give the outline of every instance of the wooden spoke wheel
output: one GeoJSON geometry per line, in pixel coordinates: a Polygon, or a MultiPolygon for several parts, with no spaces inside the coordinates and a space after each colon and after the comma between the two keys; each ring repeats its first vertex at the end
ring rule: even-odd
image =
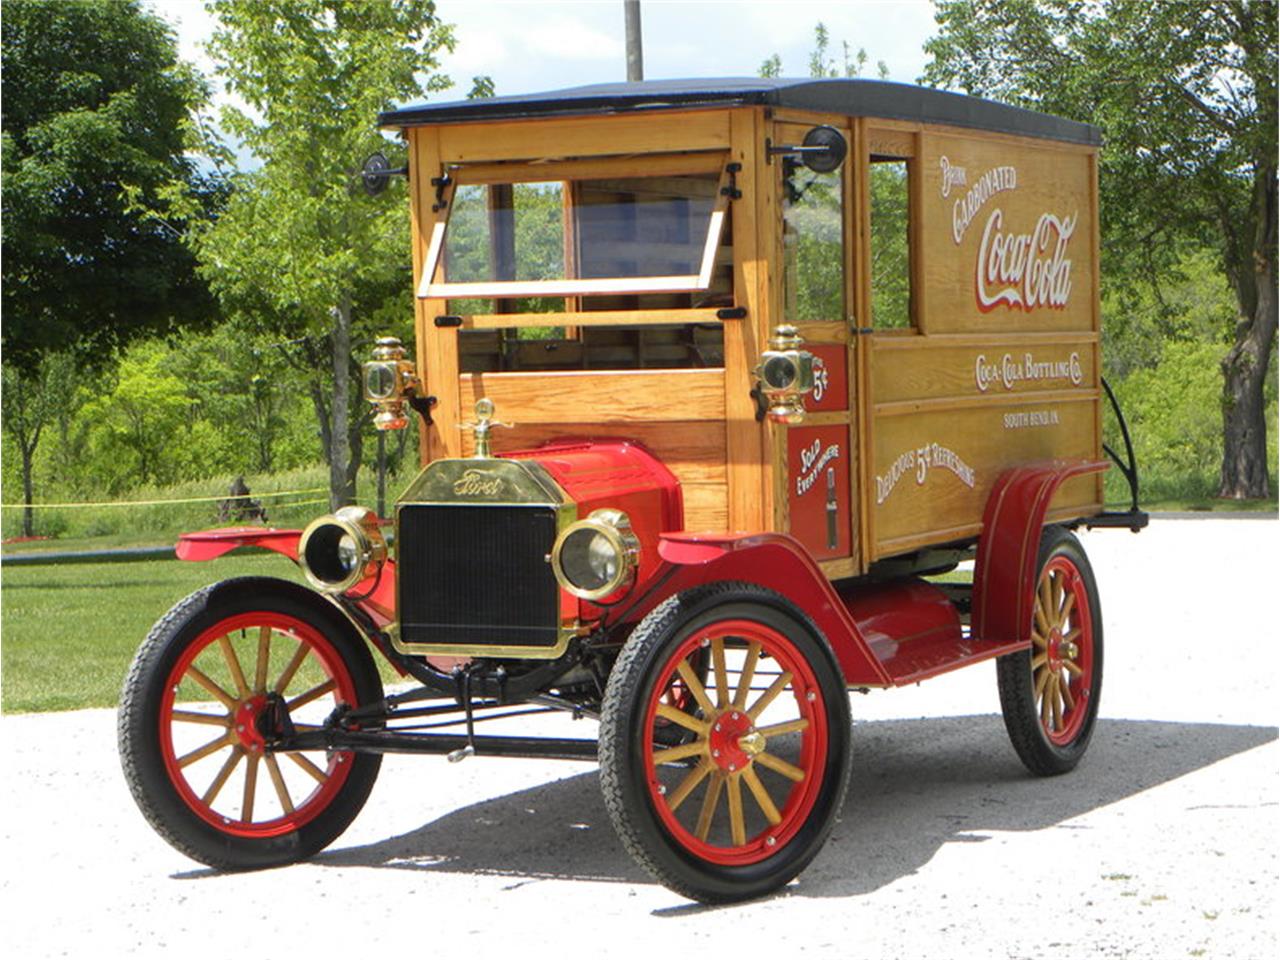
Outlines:
{"type": "Polygon", "coordinates": [[[380,700],[382,686],[366,648],[349,624],[310,591],[282,581],[247,579],[227,581],[190,596],[159,621],[141,648],[126,679],[120,713],[120,743],[125,774],[137,802],[154,827],[177,848],[196,859],[220,868],[238,869],[292,862],[322,849],[345,829],[365,802],[378,770],[380,758],[337,751],[275,751],[270,742],[276,731],[318,729],[336,708],[380,700]]]}
{"type": "Polygon", "coordinates": [[[625,845],[642,866],[675,891],[708,903],[759,897],[791,880],[818,852],[838,813],[847,783],[850,747],[848,702],[842,677],[830,648],[803,615],[774,594],[744,584],[723,584],[691,591],[660,605],[634,632],[611,675],[605,699],[601,730],[601,769],[606,805],[625,845]],[[678,743],[668,735],[672,726],[686,733],[678,743]],[[688,694],[673,704],[671,690],[688,694]]]}
{"type": "Polygon", "coordinates": [[[1059,528],[1048,528],[1041,542],[1038,579],[1034,596],[1031,650],[1003,658],[997,664],[1000,695],[1005,722],[1015,749],[1027,767],[1041,776],[1067,772],[1078,763],[1088,745],[1096,719],[1102,679],[1102,630],[1100,608],[1092,570],[1077,537],[1059,528]]]}

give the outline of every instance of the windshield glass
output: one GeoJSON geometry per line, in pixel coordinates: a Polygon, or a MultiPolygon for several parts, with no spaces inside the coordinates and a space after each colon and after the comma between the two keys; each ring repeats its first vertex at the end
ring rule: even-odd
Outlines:
{"type": "MultiPolygon", "coordinates": [[[[556,179],[523,179],[513,182],[468,182],[468,169],[459,169],[452,189],[447,223],[435,227],[441,236],[433,237],[419,296],[457,298],[560,297],[634,293],[673,293],[706,290],[712,285],[728,200],[721,192],[725,175],[719,158],[696,157],[685,161],[692,169],[663,171],[663,175],[630,175],[642,162],[631,161],[621,175],[556,179]]],[[[495,177],[502,173],[489,167],[478,171],[476,176],[495,177]]],[[[550,173],[556,165],[547,164],[540,169],[550,173]]],[[[595,165],[607,172],[609,163],[595,165]]]]}

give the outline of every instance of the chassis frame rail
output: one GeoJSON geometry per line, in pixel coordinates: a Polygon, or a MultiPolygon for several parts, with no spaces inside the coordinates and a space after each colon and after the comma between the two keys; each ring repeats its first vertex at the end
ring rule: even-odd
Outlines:
{"type": "Polygon", "coordinates": [[[598,753],[598,742],[593,739],[506,736],[486,735],[403,733],[392,731],[358,731],[333,729],[299,733],[271,744],[269,749],[278,752],[327,749],[366,753],[438,754],[457,755],[462,750],[467,755],[539,759],[555,759],[596,761],[598,753]]]}

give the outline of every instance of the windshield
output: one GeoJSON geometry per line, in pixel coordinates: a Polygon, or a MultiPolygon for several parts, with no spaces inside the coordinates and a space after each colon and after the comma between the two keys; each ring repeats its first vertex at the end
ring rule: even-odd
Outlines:
{"type": "Polygon", "coordinates": [[[686,157],[587,163],[462,167],[453,171],[448,196],[448,220],[435,226],[418,296],[454,298],[568,297],[608,294],[673,293],[707,290],[712,285],[727,207],[722,156],[693,155],[686,157]],[[577,176],[554,177],[560,170],[577,176]]]}

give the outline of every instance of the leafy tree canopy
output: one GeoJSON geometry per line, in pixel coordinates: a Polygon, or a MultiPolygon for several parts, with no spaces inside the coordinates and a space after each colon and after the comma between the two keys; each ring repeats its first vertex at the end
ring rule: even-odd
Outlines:
{"type": "Polygon", "coordinates": [[[263,161],[260,169],[237,179],[237,189],[223,214],[195,239],[204,275],[225,306],[264,331],[299,340],[299,361],[313,372],[309,387],[331,476],[331,496],[335,505],[352,499],[365,419],[351,410],[352,339],[358,323],[378,315],[388,298],[407,297],[410,290],[408,220],[403,191],[393,189],[376,198],[364,194],[359,174],[362,160],[376,150],[396,152],[375,126],[378,113],[396,103],[447,87],[450,80],[436,73],[438,49],[454,44],[450,27],[440,22],[430,0],[215,0],[209,6],[221,22],[209,46],[229,89],[243,99],[249,109],[225,108],[223,124],[263,161]]]}
{"type": "Polygon", "coordinates": [[[173,227],[163,220],[166,192],[176,180],[186,183],[198,197],[208,191],[184,152],[195,108],[203,101],[207,89],[189,66],[177,61],[175,37],[162,20],[141,8],[137,0],[5,0],[3,22],[3,339],[6,362],[34,370],[43,352],[73,345],[96,358],[133,337],[206,316],[211,302],[194,273],[194,261],[173,227]]]}

